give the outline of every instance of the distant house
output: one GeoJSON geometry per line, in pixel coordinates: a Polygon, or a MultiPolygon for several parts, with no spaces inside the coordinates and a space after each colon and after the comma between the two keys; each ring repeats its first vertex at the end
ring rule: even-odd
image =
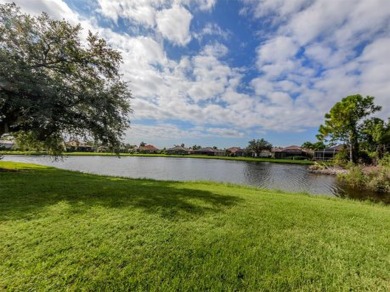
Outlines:
{"type": "Polygon", "coordinates": [[[274,157],[277,159],[281,159],[299,157],[310,157],[309,153],[303,149],[299,146],[293,145],[283,148],[275,148],[273,149],[274,157]]]}
{"type": "Polygon", "coordinates": [[[103,152],[101,153],[106,152],[111,152],[109,147],[101,145],[101,147],[100,145],[97,149],[97,152],[103,152]]]}
{"type": "Polygon", "coordinates": [[[134,153],[138,151],[139,149],[140,148],[136,145],[130,145],[130,147],[128,147],[127,152],[132,153],[134,153]]]}
{"type": "Polygon", "coordinates": [[[226,153],[228,156],[237,157],[241,157],[245,155],[245,150],[240,148],[241,147],[231,147],[227,149],[226,148],[226,153]]]}
{"type": "Polygon", "coordinates": [[[180,146],[175,146],[175,147],[167,149],[166,152],[167,154],[174,155],[188,155],[190,152],[191,151],[187,148],[180,146]]]}
{"type": "Polygon", "coordinates": [[[71,140],[67,142],[66,141],[65,146],[67,151],[70,152],[74,151],[83,152],[92,152],[96,149],[93,146],[89,145],[85,142],[80,141],[76,140],[71,140]]]}
{"type": "Polygon", "coordinates": [[[139,153],[150,154],[156,153],[160,150],[159,149],[152,145],[148,144],[149,145],[141,146],[139,147],[138,150],[139,153]]]}
{"type": "Polygon", "coordinates": [[[259,157],[264,158],[268,158],[272,157],[272,152],[269,150],[262,150],[259,156],[259,157]]]}
{"type": "Polygon", "coordinates": [[[14,148],[15,144],[13,141],[5,140],[0,140],[0,150],[9,150],[13,148],[14,148]]]}
{"type": "Polygon", "coordinates": [[[252,150],[248,150],[250,151],[246,152],[246,155],[251,157],[258,158],[256,157],[261,158],[269,158],[273,156],[273,152],[272,152],[269,150],[262,150],[259,154],[252,150]]]}
{"type": "Polygon", "coordinates": [[[193,150],[192,153],[193,154],[203,155],[212,156],[225,156],[225,151],[223,150],[215,149],[211,147],[205,147],[207,148],[202,148],[197,150],[193,150]]]}
{"type": "Polygon", "coordinates": [[[333,159],[336,154],[344,149],[346,147],[343,145],[338,145],[332,147],[326,148],[322,150],[318,150],[314,152],[314,159],[317,160],[329,160],[333,159]]]}
{"type": "Polygon", "coordinates": [[[0,150],[10,150],[16,148],[16,144],[12,135],[8,134],[5,134],[1,136],[0,143],[0,150]]]}

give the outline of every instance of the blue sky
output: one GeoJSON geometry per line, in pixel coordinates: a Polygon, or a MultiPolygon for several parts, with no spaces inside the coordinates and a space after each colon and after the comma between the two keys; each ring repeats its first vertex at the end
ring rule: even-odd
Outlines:
{"type": "Polygon", "coordinates": [[[93,1],[67,0],[22,0],[16,2],[26,12],[36,14],[45,11],[54,18],[65,18],[74,24],[81,23],[85,33],[89,30],[99,33],[113,47],[122,53],[124,60],[121,71],[133,94],[132,105],[134,112],[130,117],[131,129],[126,133],[125,141],[136,145],[143,141],[161,148],[178,144],[226,147],[235,146],[245,147],[250,139],[264,138],[276,146],[300,145],[305,141],[315,141],[315,136],[325,114],[335,102],[348,95],[359,93],[376,97],[376,103],[384,107],[378,117],[385,118],[390,116],[390,0],[155,0],[97,0],[93,1]]]}

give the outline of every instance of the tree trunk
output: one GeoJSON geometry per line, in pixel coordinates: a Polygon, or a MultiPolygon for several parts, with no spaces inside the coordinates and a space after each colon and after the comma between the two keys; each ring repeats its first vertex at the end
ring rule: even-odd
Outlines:
{"type": "Polygon", "coordinates": [[[350,148],[350,161],[354,163],[356,163],[358,162],[359,150],[359,146],[357,138],[357,134],[353,132],[351,133],[350,134],[349,140],[350,148]]]}
{"type": "Polygon", "coordinates": [[[9,128],[7,122],[0,122],[0,137],[4,134],[9,133],[9,128]]]}
{"type": "Polygon", "coordinates": [[[349,150],[349,159],[352,163],[353,161],[353,148],[352,137],[352,133],[349,138],[349,147],[350,145],[349,150]]]}

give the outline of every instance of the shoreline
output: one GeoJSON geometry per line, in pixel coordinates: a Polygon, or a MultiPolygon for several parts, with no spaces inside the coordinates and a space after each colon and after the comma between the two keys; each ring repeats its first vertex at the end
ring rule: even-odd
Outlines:
{"type": "Polygon", "coordinates": [[[348,170],[338,167],[328,167],[321,169],[316,169],[314,164],[313,166],[309,166],[308,170],[310,173],[328,175],[335,175],[344,174],[348,173],[348,170]]]}
{"type": "MultiPolygon", "coordinates": [[[[70,152],[68,153],[63,153],[62,157],[63,156],[101,156],[124,157],[147,157],[154,158],[152,157],[175,158],[183,158],[206,159],[210,159],[235,161],[254,162],[264,162],[284,164],[314,165],[314,161],[308,160],[279,159],[271,158],[264,158],[242,157],[216,156],[198,155],[178,155],[156,154],[141,154],[119,153],[120,154],[112,153],[107,153],[85,152],[70,152]]],[[[0,153],[0,158],[2,154],[3,155],[15,155],[38,156],[48,156],[50,154],[39,152],[5,151],[0,153]]]]}

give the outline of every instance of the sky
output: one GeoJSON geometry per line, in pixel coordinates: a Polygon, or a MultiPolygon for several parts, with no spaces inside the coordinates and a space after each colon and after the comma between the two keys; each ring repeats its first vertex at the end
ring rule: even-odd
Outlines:
{"type": "MultiPolygon", "coordinates": [[[[187,146],[197,145],[224,148],[235,146],[246,147],[249,140],[263,138],[276,146],[300,145],[307,140],[315,143],[319,125],[324,122],[324,116],[336,102],[349,95],[358,94],[374,96],[376,105],[382,105],[382,110],[377,116],[384,119],[390,118],[390,0],[143,0],[14,0],[24,12],[36,15],[43,11],[56,19],[65,19],[74,24],[82,24],[84,37],[89,29],[105,38],[110,46],[121,52],[123,60],[120,70],[132,93],[131,105],[134,112],[130,115],[131,125],[124,139],[125,143],[136,144],[144,142],[161,148],[183,143],[187,146]]],[[[3,4],[10,1],[0,0],[3,4]]]]}

